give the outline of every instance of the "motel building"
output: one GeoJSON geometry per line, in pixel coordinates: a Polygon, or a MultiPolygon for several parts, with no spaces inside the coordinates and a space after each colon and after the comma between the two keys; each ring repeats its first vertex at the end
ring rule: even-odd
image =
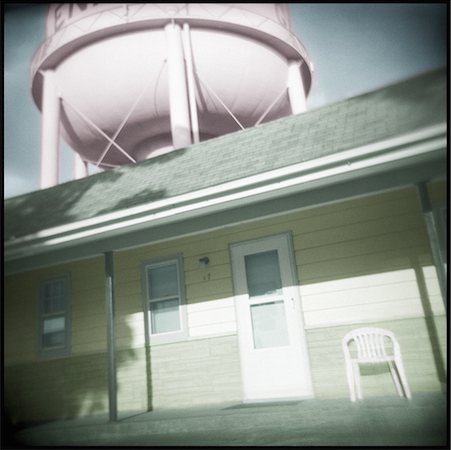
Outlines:
{"type": "MultiPolygon", "coordinates": [[[[115,421],[119,413],[250,402],[295,399],[351,399],[342,342],[348,331],[363,327],[380,327],[395,333],[412,396],[446,390],[447,148],[446,69],[441,69],[307,112],[294,101],[297,86],[293,79],[274,114],[255,126],[239,127],[213,95],[198,104],[198,137],[194,132],[188,82],[189,137],[179,135],[174,123],[185,120],[173,111],[169,94],[177,88],[176,42],[187,27],[177,21],[158,30],[168,41],[167,107],[169,116],[167,133],[174,147],[150,156],[130,162],[113,144],[108,152],[110,169],[60,184],[48,180],[41,190],[4,200],[4,382],[6,411],[14,423],[108,414],[115,421]],[[208,121],[212,103],[227,118],[225,129],[210,133],[216,120],[208,121]]],[[[44,165],[52,151],[52,80],[74,70],[78,55],[104,44],[127,35],[118,35],[69,48],[78,39],[53,45],[51,39],[85,16],[59,9],[52,23],[50,8],[47,28],[53,26],[46,47],[38,53],[32,91],[43,114],[44,165]]],[[[101,153],[107,140],[79,114],[82,95],[73,96],[71,79],[60,87],[57,111],[65,140],[73,143],[84,166],[97,147],[101,153]]],[[[369,365],[361,368],[362,397],[398,396],[388,366],[369,365]]],[[[189,12],[194,59],[203,59],[197,53],[201,12],[189,12]]],[[[297,70],[300,85],[308,92],[309,73],[297,70]]],[[[116,145],[126,150],[128,136],[142,131],[136,126],[116,145]]],[[[108,135],[96,109],[89,118],[108,135]]],[[[112,100],[99,89],[93,99],[100,103],[112,100]]],[[[218,86],[211,87],[221,100],[227,96],[218,86]]],[[[206,95],[208,82],[194,85],[206,95]]],[[[235,23],[230,29],[239,34],[243,24],[235,23]]],[[[102,105],[105,115],[117,112],[102,105]]],[[[249,32],[243,41],[254,41],[249,32]]]]}

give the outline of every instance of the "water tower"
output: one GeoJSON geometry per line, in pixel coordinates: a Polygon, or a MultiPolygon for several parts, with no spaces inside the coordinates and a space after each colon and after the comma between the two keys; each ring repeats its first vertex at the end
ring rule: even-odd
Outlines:
{"type": "Polygon", "coordinates": [[[106,169],[142,160],[204,140],[305,110],[306,97],[310,88],[312,67],[305,49],[291,31],[288,4],[265,3],[259,4],[246,3],[192,4],[171,3],[149,4],[64,3],[50,5],[46,21],[46,38],[34,57],[32,67],[32,95],[42,114],[41,159],[41,188],[48,187],[58,183],[59,134],[76,151],[76,178],[87,175],[87,162],[106,169]]]}

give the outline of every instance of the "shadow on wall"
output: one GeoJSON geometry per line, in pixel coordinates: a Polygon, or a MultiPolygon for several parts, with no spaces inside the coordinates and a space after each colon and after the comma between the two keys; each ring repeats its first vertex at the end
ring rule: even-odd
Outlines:
{"type": "MultiPolygon", "coordinates": [[[[398,250],[393,258],[381,259],[379,271],[374,267],[370,270],[364,270],[372,265],[374,255],[354,257],[348,268],[344,260],[340,269],[349,276],[323,277],[311,286],[325,284],[323,294],[311,296],[308,301],[311,308],[313,297],[324,303],[330,298],[330,306],[307,312],[313,314],[314,320],[320,320],[319,313],[331,318],[333,314],[344,319],[333,325],[325,324],[323,330],[328,329],[335,337],[335,356],[329,356],[331,366],[342,363],[341,338],[351,329],[367,326],[379,326],[393,330],[401,345],[401,350],[405,364],[407,359],[413,379],[426,390],[431,389],[425,384],[433,382],[434,377],[440,383],[442,390],[446,387],[446,370],[442,345],[446,345],[446,341],[440,343],[440,332],[433,305],[442,302],[440,292],[435,292],[435,288],[429,284],[424,272],[430,269],[434,272],[434,266],[427,251],[423,252],[416,249],[406,248],[398,250]],[[401,325],[403,315],[407,318],[406,325],[412,312],[405,309],[408,302],[417,314],[419,329],[412,325],[408,328],[401,327],[398,334],[397,327],[401,325]],[[378,315],[372,319],[370,311],[378,315]],[[378,318],[384,309],[384,318],[378,318]],[[357,268],[356,260],[360,261],[357,268]],[[413,298],[418,298],[418,304],[413,298]],[[364,322],[359,324],[361,318],[364,322]]],[[[361,373],[363,377],[381,374],[383,372],[389,374],[388,366],[380,367],[373,365],[368,367],[363,367],[361,373]]],[[[323,355],[318,354],[316,361],[317,366],[323,368],[323,355]]],[[[317,337],[322,333],[320,324],[317,333],[317,337]]],[[[325,333],[323,339],[330,339],[325,333]]],[[[316,330],[312,328],[311,333],[315,334],[316,330]]],[[[322,383],[327,379],[323,376],[322,383]]]]}
{"type": "MultiPolygon", "coordinates": [[[[47,421],[108,413],[108,358],[106,345],[105,280],[103,272],[103,258],[96,258],[81,262],[55,267],[55,270],[45,269],[46,275],[57,276],[61,273],[71,272],[71,338],[72,350],[69,356],[54,358],[34,358],[32,362],[20,363],[5,367],[5,414],[11,424],[18,425],[22,423],[47,421]]],[[[132,346],[133,332],[124,315],[116,315],[116,327],[119,331],[123,350],[115,352],[118,372],[134,363],[140,356],[132,346]]],[[[30,348],[38,348],[38,334],[33,332],[27,336],[30,348]]],[[[27,322],[30,330],[37,329],[37,318],[34,314],[27,322]]],[[[30,296],[27,302],[31,309],[38,310],[33,305],[37,296],[30,296]]],[[[122,390],[127,389],[127,384],[121,384],[118,389],[118,395],[122,395],[122,390]]],[[[15,343],[5,342],[10,349],[14,348],[15,343]]],[[[36,274],[34,279],[39,280],[41,274],[36,274]]],[[[17,276],[17,283],[21,283],[21,277],[17,276]]],[[[38,283],[33,283],[30,293],[38,283]]],[[[20,342],[15,351],[20,352],[20,342]]],[[[16,320],[10,315],[7,320],[16,320]]]]}
{"type": "MultiPolygon", "coordinates": [[[[19,421],[60,419],[108,412],[107,356],[106,352],[94,353],[82,351],[78,354],[60,358],[35,360],[31,363],[20,363],[5,368],[5,397],[6,411],[11,424],[19,421]]],[[[10,199],[5,201],[5,215],[8,219],[5,224],[5,240],[26,235],[43,229],[157,200],[166,196],[166,190],[152,189],[153,179],[147,180],[143,171],[122,167],[78,180],[10,199]],[[139,183],[129,179],[134,174],[144,179],[139,183]],[[130,186],[130,191],[124,190],[124,186],[130,186]]],[[[104,262],[103,258],[93,272],[83,274],[79,290],[72,298],[77,311],[73,318],[73,341],[83,348],[89,347],[89,341],[106,339],[106,334],[104,262]],[[89,314],[93,306],[97,313],[89,314]]],[[[133,332],[124,315],[116,315],[116,327],[120,330],[121,350],[117,356],[118,372],[123,366],[125,374],[130,364],[138,359],[146,360],[145,356],[135,354],[137,350],[133,349],[133,332]]],[[[157,157],[141,164],[158,166],[179,157],[186,150],[181,150],[157,157]]],[[[31,348],[37,348],[36,323],[27,323],[26,341],[31,340],[31,348]]],[[[22,296],[21,277],[16,277],[17,289],[10,289],[8,301],[12,303],[22,296]]],[[[34,312],[37,294],[29,291],[24,306],[34,312]]],[[[50,278],[71,270],[70,263],[68,271],[62,266],[45,269],[50,278]]],[[[129,398],[138,395],[133,388],[122,382],[121,389],[129,389],[129,398]]],[[[7,319],[20,324],[21,318],[14,316],[15,310],[7,319]]],[[[22,342],[10,344],[20,355],[22,342]]],[[[37,292],[38,272],[33,272],[37,292]]],[[[146,409],[151,407],[150,395],[146,402],[146,409]]],[[[146,370],[150,377],[150,366],[146,370]]]]}
{"type": "MultiPolygon", "coordinates": [[[[347,392],[346,380],[340,339],[351,329],[360,327],[359,323],[365,323],[369,326],[384,326],[390,329],[390,321],[398,321],[392,325],[399,328],[399,334],[403,355],[408,357],[412,375],[420,389],[436,389],[434,378],[440,382],[442,387],[446,385],[446,375],[442,338],[441,318],[437,321],[433,311],[442,303],[440,292],[426,278],[425,272],[434,268],[431,258],[426,230],[418,206],[414,200],[412,208],[405,212],[365,221],[357,213],[350,224],[338,225],[325,214],[317,229],[305,219],[307,233],[294,236],[300,283],[301,301],[303,302],[305,323],[310,327],[308,334],[312,340],[309,352],[314,360],[314,377],[319,375],[321,388],[331,394],[332,389],[326,385],[334,382],[332,370],[327,374],[325,361],[329,361],[331,367],[337,368],[336,375],[341,377],[342,392],[347,392]],[[416,331],[414,322],[409,326],[409,317],[414,317],[421,329],[416,331]],[[404,316],[408,320],[401,322],[404,316]]],[[[334,216],[340,223],[347,213],[345,208],[334,216]]]]}
{"type": "MultiPolygon", "coordinates": [[[[425,230],[419,227],[411,237],[414,244],[410,241],[402,242],[395,248],[393,233],[379,235],[380,231],[376,229],[373,233],[382,238],[375,246],[374,238],[366,228],[362,228],[364,243],[354,236],[349,237],[351,242],[356,241],[359,245],[351,248],[354,253],[350,255],[351,244],[347,242],[332,254],[322,241],[314,250],[299,251],[298,266],[303,277],[301,281],[301,296],[304,283],[318,283],[339,282],[351,277],[377,276],[394,271],[411,271],[417,285],[429,335],[429,343],[433,356],[437,378],[442,381],[446,380],[443,358],[440,352],[439,338],[432,314],[431,297],[428,291],[423,271],[424,267],[431,265],[425,230]],[[304,256],[309,252],[313,259],[309,266],[305,263],[304,256]],[[319,262],[319,255],[325,258],[319,262]]],[[[13,405],[21,413],[33,413],[44,420],[56,417],[66,418],[107,412],[107,353],[100,353],[38,362],[5,369],[7,404],[13,405]]],[[[134,331],[126,319],[129,312],[142,312],[142,304],[135,304],[133,310],[117,313],[117,325],[123,350],[118,358],[118,370],[124,378],[120,385],[119,398],[138,398],[142,391],[135,389],[132,381],[135,362],[142,361],[142,366],[138,370],[145,378],[147,397],[144,401],[144,408],[152,409],[152,370],[148,348],[133,349],[134,331]]],[[[96,320],[91,317],[88,310],[79,312],[80,319],[92,324],[87,329],[101,328],[96,333],[106,333],[106,324],[104,310],[104,279],[97,274],[96,284],[99,295],[90,298],[87,290],[85,295],[80,291],[78,298],[85,305],[96,302],[101,304],[102,319],[96,320]]],[[[215,258],[211,257],[210,267],[213,278],[200,283],[197,292],[202,292],[204,300],[197,299],[195,295],[188,299],[188,304],[218,300],[231,295],[230,291],[224,293],[210,289],[215,285],[215,258]]],[[[234,242],[236,228],[231,227],[228,232],[228,243],[234,242]]],[[[141,290],[139,278],[140,267],[136,267],[135,289],[141,290]]],[[[231,286],[230,271],[225,276],[223,271],[218,276],[227,278],[227,286],[231,286]]],[[[84,337],[86,343],[94,337],[87,331],[84,337]]],[[[342,385],[347,386],[343,364],[342,385]]],[[[335,355],[337,361],[343,362],[342,353],[335,355]]],[[[361,314],[365,312],[366,305],[360,302],[361,314]]],[[[332,231],[338,227],[332,223],[327,225],[332,231]]],[[[230,260],[216,264],[230,266],[230,260]]],[[[263,227],[257,234],[264,236],[266,232],[263,227]]],[[[126,409],[125,403],[120,404],[121,411],[126,409]]],[[[343,235],[336,238],[342,245],[343,235]]],[[[330,384],[330,373],[324,376],[330,384]]],[[[214,233],[206,237],[212,239],[216,237],[214,233]]],[[[125,293],[120,295],[123,302],[126,298],[125,293]]],[[[175,386],[182,392],[185,386],[175,386]]],[[[206,256],[203,248],[199,256],[206,256]]],[[[344,323],[340,324],[348,327],[353,324],[344,323]]],[[[227,251],[227,242],[222,249],[227,251]]],[[[359,226],[367,227],[363,221],[359,226]]],[[[185,382],[186,390],[191,387],[185,382]]]]}

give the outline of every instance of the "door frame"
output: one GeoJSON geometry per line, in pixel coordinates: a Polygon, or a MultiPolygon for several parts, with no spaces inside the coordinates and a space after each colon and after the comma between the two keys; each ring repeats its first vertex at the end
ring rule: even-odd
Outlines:
{"type": "Polygon", "coordinates": [[[245,372],[245,363],[246,351],[242,347],[240,335],[240,330],[243,325],[243,321],[240,317],[239,311],[238,300],[240,296],[237,284],[237,275],[235,271],[233,252],[233,248],[251,244],[257,244],[260,240],[263,246],[265,242],[271,239],[282,239],[286,245],[290,275],[293,285],[294,307],[296,333],[299,335],[301,348],[304,354],[305,359],[308,394],[301,397],[270,397],[262,399],[249,398],[246,389],[244,375],[242,379],[242,403],[252,403],[272,401],[277,401],[312,398],[314,397],[312,373],[303,313],[299,280],[294,250],[292,231],[286,231],[256,238],[243,240],[229,243],[229,252],[231,267],[235,311],[237,327],[237,333],[239,344],[239,352],[240,366],[242,374],[245,372]]]}

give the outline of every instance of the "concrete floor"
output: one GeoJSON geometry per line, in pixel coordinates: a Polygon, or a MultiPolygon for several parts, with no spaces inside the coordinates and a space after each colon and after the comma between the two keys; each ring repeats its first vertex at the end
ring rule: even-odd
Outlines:
{"type": "Polygon", "coordinates": [[[15,438],[21,445],[37,446],[149,446],[360,446],[449,446],[447,398],[444,394],[414,394],[412,400],[396,397],[385,397],[369,398],[355,404],[346,399],[334,400],[309,400],[294,402],[245,405],[220,405],[215,407],[178,410],[163,410],[138,414],[121,414],[119,422],[108,424],[107,417],[101,416],[52,422],[28,427],[16,433],[15,438]]]}

